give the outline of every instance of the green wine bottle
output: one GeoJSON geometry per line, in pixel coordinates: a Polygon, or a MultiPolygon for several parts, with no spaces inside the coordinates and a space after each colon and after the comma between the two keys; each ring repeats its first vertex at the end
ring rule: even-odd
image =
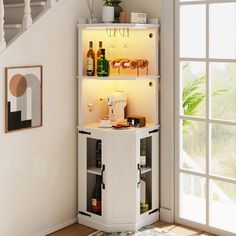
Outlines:
{"type": "Polygon", "coordinates": [[[109,76],[109,62],[105,57],[105,49],[101,49],[101,57],[98,59],[97,64],[97,76],[104,77],[109,76]]]}

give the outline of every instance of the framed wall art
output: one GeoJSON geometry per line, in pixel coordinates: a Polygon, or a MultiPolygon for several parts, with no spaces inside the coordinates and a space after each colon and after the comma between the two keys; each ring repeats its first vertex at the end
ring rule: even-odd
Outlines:
{"type": "Polygon", "coordinates": [[[43,69],[41,65],[36,66],[9,67],[5,69],[6,80],[5,81],[5,132],[19,131],[20,130],[34,128],[42,126],[42,95],[43,69]]]}

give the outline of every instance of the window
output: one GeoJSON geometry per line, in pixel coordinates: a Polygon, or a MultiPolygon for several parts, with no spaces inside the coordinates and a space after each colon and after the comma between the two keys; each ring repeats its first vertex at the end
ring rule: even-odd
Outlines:
{"type": "Polygon", "coordinates": [[[221,235],[228,235],[236,233],[236,115],[236,1],[228,0],[176,0],[176,59],[175,63],[176,71],[176,143],[177,163],[176,167],[177,181],[176,195],[177,205],[176,218],[177,222],[198,226],[200,225],[209,231],[216,232],[221,235]]]}

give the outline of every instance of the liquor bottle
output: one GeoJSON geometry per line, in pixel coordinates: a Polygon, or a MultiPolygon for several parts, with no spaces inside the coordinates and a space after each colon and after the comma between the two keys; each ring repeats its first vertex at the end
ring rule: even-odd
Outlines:
{"type": "Polygon", "coordinates": [[[102,41],[99,41],[99,48],[97,52],[97,59],[98,61],[101,57],[102,41]]]}
{"type": "Polygon", "coordinates": [[[146,167],[146,139],[141,139],[140,142],[140,163],[141,167],[146,167]]]}
{"type": "Polygon", "coordinates": [[[102,181],[101,176],[97,175],[96,176],[96,182],[92,195],[92,212],[98,215],[101,215],[101,183],[102,181]]]}
{"type": "Polygon", "coordinates": [[[109,76],[109,62],[105,57],[105,49],[101,49],[101,57],[102,58],[98,59],[97,64],[97,75],[100,76],[104,77],[109,76]]]}
{"type": "Polygon", "coordinates": [[[89,43],[89,49],[87,53],[87,75],[90,76],[94,76],[95,74],[95,54],[93,50],[93,43],[91,40],[89,43]]]}
{"type": "Polygon", "coordinates": [[[98,140],[96,143],[96,166],[97,168],[101,168],[101,154],[102,150],[101,143],[102,145],[101,140],[98,140]]]}

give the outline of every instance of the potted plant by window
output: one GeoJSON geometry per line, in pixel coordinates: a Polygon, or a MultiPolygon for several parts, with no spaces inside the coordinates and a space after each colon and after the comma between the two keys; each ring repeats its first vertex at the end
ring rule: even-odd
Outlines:
{"type": "Polygon", "coordinates": [[[103,8],[103,22],[106,23],[112,23],[114,20],[114,0],[103,0],[104,5],[103,8]]]}

